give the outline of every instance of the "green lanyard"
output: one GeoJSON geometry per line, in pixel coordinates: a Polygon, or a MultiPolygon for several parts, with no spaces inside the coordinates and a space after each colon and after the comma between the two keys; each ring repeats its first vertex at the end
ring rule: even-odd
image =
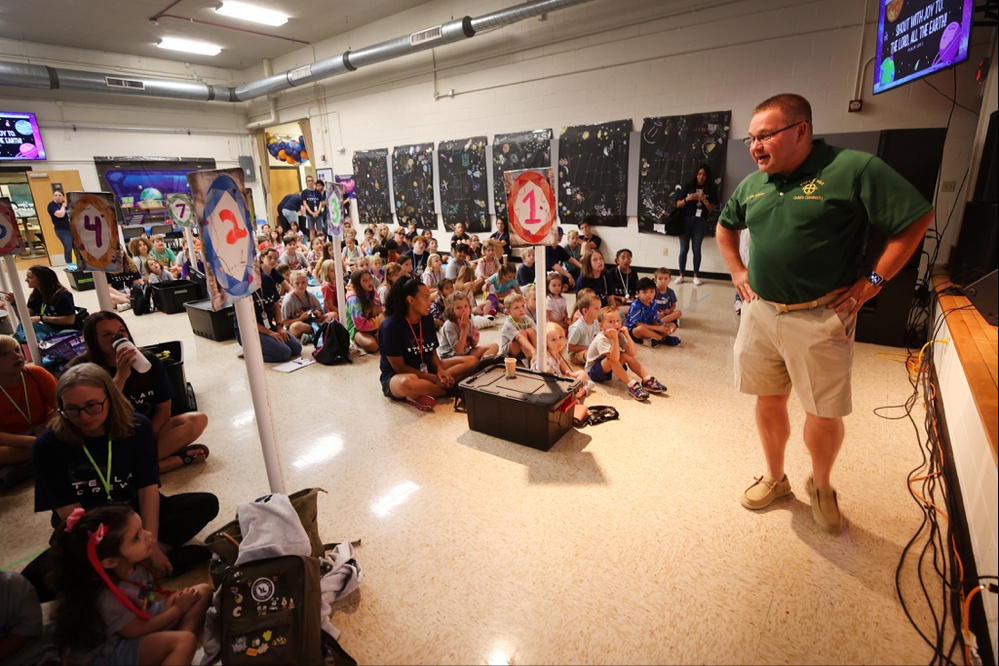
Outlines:
{"type": "Polygon", "coordinates": [[[27,410],[27,414],[19,407],[15,401],[1,385],[0,387],[0,391],[3,391],[4,395],[8,398],[18,412],[26,421],[30,429],[33,425],[31,418],[31,413],[24,373],[22,371],[21,378],[25,401],[25,407],[27,410]]]}
{"type": "Polygon", "coordinates": [[[107,475],[103,474],[84,443],[83,448],[85,453],[96,472],[105,490],[108,501],[112,501],[110,480],[110,476],[112,461],[112,445],[111,438],[109,435],[108,443],[107,475]]]}

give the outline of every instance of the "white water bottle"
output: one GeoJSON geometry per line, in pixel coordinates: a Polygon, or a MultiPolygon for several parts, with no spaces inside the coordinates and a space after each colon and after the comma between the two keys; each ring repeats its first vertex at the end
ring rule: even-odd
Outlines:
{"type": "Polygon", "coordinates": [[[133,369],[139,373],[145,373],[151,368],[151,364],[147,357],[135,347],[134,343],[122,334],[117,334],[113,340],[112,346],[116,353],[121,348],[132,349],[137,351],[133,359],[132,364],[133,369]]]}

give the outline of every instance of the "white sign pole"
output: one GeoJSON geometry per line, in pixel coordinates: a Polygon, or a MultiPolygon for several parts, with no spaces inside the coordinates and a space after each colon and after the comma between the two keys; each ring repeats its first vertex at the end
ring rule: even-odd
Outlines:
{"type": "Polygon", "coordinates": [[[106,274],[101,271],[95,271],[91,273],[93,278],[99,306],[100,309],[106,311],[116,311],[111,299],[106,274]]]}
{"type": "Polygon", "coordinates": [[[334,235],[330,237],[333,246],[335,257],[335,288],[337,296],[337,303],[339,304],[338,315],[340,322],[344,327],[347,327],[347,311],[345,299],[344,263],[342,257],[342,252],[340,240],[338,236],[334,235]]]}
{"type": "Polygon", "coordinates": [[[10,289],[14,296],[18,315],[20,319],[32,360],[38,366],[43,365],[30,315],[18,277],[15,259],[12,255],[6,255],[2,257],[7,269],[10,282],[10,289]]]}
{"type": "Polygon", "coordinates": [[[255,415],[260,442],[271,492],[286,494],[285,487],[273,423],[271,406],[254,306],[251,297],[237,300],[234,306],[242,344],[251,397],[255,415]]]}
{"type": "Polygon", "coordinates": [[[537,355],[538,371],[547,372],[547,337],[546,328],[547,324],[546,297],[547,282],[546,277],[546,246],[535,246],[535,263],[536,275],[535,279],[536,293],[537,355]]]}
{"type": "Polygon", "coordinates": [[[190,227],[183,228],[186,242],[186,258],[191,269],[198,270],[197,264],[198,258],[194,242],[193,233],[190,227]]]}

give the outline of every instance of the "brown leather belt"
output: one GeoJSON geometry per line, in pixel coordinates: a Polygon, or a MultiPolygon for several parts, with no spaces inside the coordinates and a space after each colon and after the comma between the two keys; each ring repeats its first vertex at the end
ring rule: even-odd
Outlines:
{"type": "Polygon", "coordinates": [[[792,304],[787,304],[779,303],[763,300],[776,309],[778,313],[784,313],[805,310],[810,310],[828,303],[832,301],[834,297],[831,295],[827,295],[815,300],[807,302],[792,304]]]}

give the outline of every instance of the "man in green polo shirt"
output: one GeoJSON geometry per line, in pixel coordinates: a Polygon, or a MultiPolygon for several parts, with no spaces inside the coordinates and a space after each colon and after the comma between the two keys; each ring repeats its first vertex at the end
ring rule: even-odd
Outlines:
{"type": "Polygon", "coordinates": [[[851,378],[856,312],[901,270],[919,245],[934,216],[931,206],[910,183],[874,155],[832,147],[812,137],[811,106],[802,96],[781,93],[755,107],[746,142],[759,169],[740,184],[720,214],[717,243],[744,305],[734,351],[736,384],[741,392],[757,396],[756,417],[768,471],[743,493],[742,505],[757,511],[792,492],[784,470],[784,453],[791,432],[787,405],[792,386],[805,408],[804,440],[814,467],[806,484],[815,521],[826,530],[838,534],[843,524],[830,474],[845,434],[842,418],[851,412],[851,378]],[[869,275],[861,275],[861,262],[871,224],[890,238],[869,275]],[[749,269],[739,256],[739,230],[749,228],[751,236],[749,269]]]}

